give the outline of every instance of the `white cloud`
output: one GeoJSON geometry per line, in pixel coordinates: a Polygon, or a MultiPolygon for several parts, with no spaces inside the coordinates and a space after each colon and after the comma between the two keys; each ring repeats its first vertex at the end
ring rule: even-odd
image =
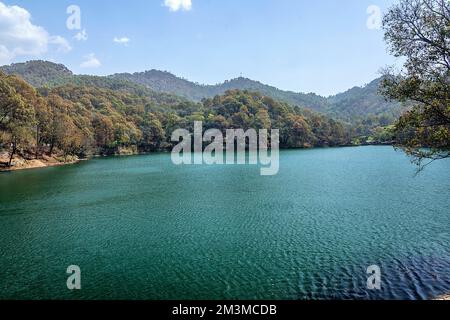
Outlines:
{"type": "Polygon", "coordinates": [[[97,68],[101,66],[101,63],[94,53],[92,53],[85,56],[84,55],[85,60],[81,63],[80,67],[83,68],[97,68]]]}
{"type": "Polygon", "coordinates": [[[65,39],[59,36],[52,36],[42,27],[35,25],[31,22],[31,14],[25,9],[18,6],[8,6],[0,2],[0,63],[9,63],[15,58],[19,56],[40,56],[49,52],[49,47],[54,46],[58,52],[66,52],[71,50],[69,42],[65,39]]]}
{"type": "Polygon", "coordinates": [[[120,44],[127,45],[130,41],[131,40],[127,37],[115,37],[113,40],[113,42],[120,44]]]}
{"type": "Polygon", "coordinates": [[[164,3],[164,5],[170,9],[170,11],[176,11],[183,10],[188,11],[192,9],[192,0],[165,0],[164,3]]]}
{"type": "Polygon", "coordinates": [[[6,47],[2,45],[0,45],[0,65],[9,64],[13,57],[12,56],[12,55],[6,47]]]}
{"type": "Polygon", "coordinates": [[[86,30],[87,29],[83,29],[83,30],[77,33],[74,37],[77,41],[86,41],[88,40],[88,36],[86,30]]]}
{"type": "Polygon", "coordinates": [[[57,52],[61,52],[66,53],[70,51],[72,49],[68,41],[64,38],[60,36],[53,36],[49,37],[49,44],[57,46],[56,47],[57,52]]]}

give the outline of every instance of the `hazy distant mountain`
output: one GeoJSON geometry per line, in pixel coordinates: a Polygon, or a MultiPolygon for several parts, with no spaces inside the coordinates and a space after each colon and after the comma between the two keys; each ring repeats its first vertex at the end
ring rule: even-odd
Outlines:
{"type": "Polygon", "coordinates": [[[133,87],[133,90],[142,91],[146,88],[156,92],[176,95],[193,101],[197,101],[225,93],[228,90],[233,89],[257,91],[278,100],[302,107],[329,114],[339,118],[348,120],[371,115],[379,115],[387,113],[394,116],[400,113],[402,107],[399,103],[387,102],[378,92],[379,78],[363,87],[355,87],[343,93],[327,98],[311,93],[307,94],[281,90],[277,88],[249,79],[240,77],[215,85],[203,85],[186,80],[164,71],[153,70],[131,74],[127,73],[116,74],[106,77],[85,76],[75,75],[63,65],[44,61],[31,61],[26,63],[13,64],[9,66],[0,67],[6,74],[18,74],[34,86],[41,87],[46,85],[52,87],[70,83],[104,87],[110,89],[117,89],[133,87]]]}

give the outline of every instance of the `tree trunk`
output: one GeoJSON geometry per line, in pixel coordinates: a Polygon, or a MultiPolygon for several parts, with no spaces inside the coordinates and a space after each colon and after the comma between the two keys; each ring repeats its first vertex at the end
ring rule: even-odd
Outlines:
{"type": "Polygon", "coordinates": [[[39,127],[37,127],[36,130],[36,146],[35,155],[35,159],[38,159],[39,149],[39,127]]]}
{"type": "Polygon", "coordinates": [[[54,142],[52,141],[50,146],[49,155],[51,157],[53,152],[54,146],[54,142]]]}
{"type": "Polygon", "coordinates": [[[10,156],[9,162],[8,163],[8,167],[10,168],[12,164],[12,160],[17,149],[17,145],[16,142],[13,142],[12,145],[12,150],[10,156]]]}

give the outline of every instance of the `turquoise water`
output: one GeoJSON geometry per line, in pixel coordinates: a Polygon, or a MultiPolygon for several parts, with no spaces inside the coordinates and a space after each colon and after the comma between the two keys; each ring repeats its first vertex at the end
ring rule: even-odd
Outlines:
{"type": "Polygon", "coordinates": [[[173,166],[169,154],[98,159],[69,166],[0,174],[0,299],[424,299],[450,292],[450,161],[436,162],[418,176],[414,176],[415,168],[403,154],[388,147],[351,148],[282,151],[279,175],[262,177],[257,166],[173,166]],[[81,267],[82,290],[70,292],[66,286],[68,265],[77,265],[81,267]],[[366,290],[367,267],[375,264],[381,267],[382,290],[366,290]]]}

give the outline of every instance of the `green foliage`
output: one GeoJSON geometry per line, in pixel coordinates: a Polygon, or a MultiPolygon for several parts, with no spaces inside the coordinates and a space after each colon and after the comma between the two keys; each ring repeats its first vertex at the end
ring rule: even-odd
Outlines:
{"type": "Polygon", "coordinates": [[[26,98],[17,93],[16,88],[19,89],[21,84],[19,80],[12,76],[8,77],[0,74],[0,137],[1,137],[0,144],[10,147],[10,159],[8,163],[10,167],[13,156],[22,145],[25,145],[30,138],[32,133],[32,128],[34,124],[35,112],[33,108],[28,102],[26,98]]]}
{"type": "Polygon", "coordinates": [[[208,128],[218,128],[222,130],[226,128],[261,129],[266,129],[275,128],[280,130],[280,146],[284,148],[301,148],[346,145],[350,143],[350,130],[340,122],[330,119],[325,116],[312,111],[292,106],[286,103],[277,101],[269,97],[265,97],[259,93],[255,92],[235,90],[231,90],[222,95],[204,101],[204,106],[206,110],[204,111],[205,125],[208,128]]]}
{"type": "Polygon", "coordinates": [[[298,108],[255,92],[234,90],[227,91],[224,95],[205,100],[200,104],[178,99],[167,99],[157,94],[153,96],[143,95],[128,90],[112,89],[91,85],[76,85],[70,84],[38,91],[18,77],[0,74],[0,134],[3,138],[4,147],[11,145],[11,152],[33,153],[37,157],[47,153],[66,157],[74,155],[82,157],[92,154],[113,154],[125,149],[147,152],[165,149],[172,147],[171,134],[175,129],[182,128],[193,130],[193,121],[203,121],[205,129],[216,128],[225,132],[226,128],[261,129],[279,128],[281,133],[281,146],[285,148],[296,148],[345,145],[350,143],[350,129],[343,124],[312,111],[298,108]]]}
{"type": "Polygon", "coordinates": [[[13,64],[9,66],[4,66],[1,68],[5,74],[14,74],[19,75],[34,87],[39,87],[50,86],[53,84],[59,84],[69,80],[73,75],[71,71],[67,69],[64,65],[60,64],[56,64],[51,62],[37,60],[35,61],[30,61],[25,63],[21,63],[13,64]]]}
{"type": "Polygon", "coordinates": [[[368,118],[381,117],[388,117],[391,122],[383,125],[393,124],[394,119],[398,118],[404,110],[408,108],[408,104],[405,103],[389,101],[379,93],[380,84],[383,82],[383,77],[375,80],[363,87],[355,87],[343,93],[338,94],[328,98],[329,104],[325,112],[329,115],[346,121],[352,123],[356,123],[364,121],[368,118]]]}
{"type": "MultiPolygon", "coordinates": [[[[34,119],[25,126],[29,133],[27,149],[38,157],[45,153],[60,153],[65,156],[76,155],[83,157],[92,154],[113,154],[128,150],[147,152],[171,148],[170,134],[177,128],[193,129],[193,121],[203,121],[204,129],[217,128],[224,132],[228,128],[280,129],[280,145],[284,148],[301,148],[349,145],[353,143],[386,143],[392,141],[391,133],[387,134],[385,128],[393,123],[405,107],[402,103],[387,103],[378,93],[380,78],[362,88],[357,87],[336,96],[325,98],[312,94],[302,94],[283,91],[249,79],[239,78],[214,86],[202,86],[174,76],[169,73],[154,70],[142,73],[117,75],[106,77],[73,74],[64,66],[42,61],[33,61],[1,68],[9,74],[17,74],[39,87],[38,91],[18,77],[1,76],[2,79],[15,79],[15,83],[9,89],[13,92],[0,99],[6,101],[6,97],[17,99],[34,108],[34,119]]],[[[0,129],[0,134],[4,137],[7,131],[0,129]]]]}
{"type": "Polygon", "coordinates": [[[212,98],[217,95],[221,95],[230,90],[244,90],[258,92],[264,95],[280,101],[321,112],[345,121],[350,122],[360,119],[372,114],[378,116],[384,114],[398,117],[405,106],[400,103],[387,101],[378,91],[381,78],[374,81],[363,87],[356,87],[345,92],[328,98],[322,97],[313,93],[299,93],[281,90],[250,79],[240,77],[217,85],[200,85],[177,77],[167,72],[163,72],[155,70],[131,74],[126,73],[113,75],[111,78],[123,80],[143,85],[158,92],[172,93],[190,100],[197,101],[207,98],[212,98]]]}
{"type": "MultiPolygon", "coordinates": [[[[244,90],[258,92],[265,96],[297,106],[324,113],[335,118],[351,123],[361,120],[370,115],[379,116],[386,114],[387,116],[398,117],[405,106],[400,103],[387,101],[377,92],[381,79],[377,79],[363,87],[356,87],[338,95],[327,98],[311,93],[306,94],[280,90],[272,86],[266,85],[256,81],[242,77],[234,79],[215,85],[201,85],[175,76],[168,72],[153,70],[131,74],[127,73],[117,74],[106,77],[100,77],[84,75],[74,75],[64,66],[49,62],[37,61],[31,61],[24,64],[15,64],[1,68],[8,74],[17,74],[41,90],[48,90],[55,87],[70,84],[78,86],[85,86],[96,87],[131,93],[140,96],[145,96],[170,105],[179,102],[188,100],[198,102],[204,99],[210,99],[218,95],[222,95],[229,90],[244,90]]],[[[153,111],[165,111],[165,107],[160,104],[152,105],[153,111]]],[[[194,111],[181,107],[186,111],[185,115],[194,111]]]]}
{"type": "Polygon", "coordinates": [[[413,160],[421,165],[424,159],[435,160],[450,157],[450,2],[443,0],[402,0],[398,5],[394,6],[384,18],[385,38],[391,51],[396,57],[406,57],[403,73],[397,74],[390,69],[386,70],[382,88],[383,93],[389,98],[400,101],[411,101],[415,104],[412,109],[403,115],[397,123],[395,133],[398,146],[413,156],[413,160]]]}

